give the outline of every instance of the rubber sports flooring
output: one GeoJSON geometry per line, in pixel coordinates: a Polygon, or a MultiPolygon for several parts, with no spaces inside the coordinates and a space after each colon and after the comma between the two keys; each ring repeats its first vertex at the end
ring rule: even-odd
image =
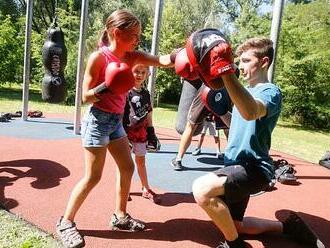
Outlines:
{"type": "MultiPolygon", "coordinates": [[[[128,203],[128,211],[133,217],[146,221],[148,229],[144,232],[132,233],[108,231],[109,220],[114,208],[115,166],[114,161],[108,156],[101,181],[91,193],[76,216],[77,226],[85,236],[86,247],[98,248],[109,247],[158,247],[178,247],[182,248],[215,247],[223,238],[204,212],[195,204],[191,192],[191,186],[194,179],[223,165],[215,156],[213,137],[205,137],[203,153],[195,157],[191,155],[191,149],[198,143],[195,138],[183,161],[187,169],[180,172],[173,171],[169,163],[176,153],[180,137],[173,129],[156,128],[156,132],[162,143],[161,151],[147,154],[147,165],[150,184],[155,191],[162,194],[162,202],[159,206],[141,197],[140,184],[138,177],[134,175],[131,189],[132,201],[128,203]]],[[[83,174],[84,168],[83,151],[81,147],[80,136],[73,134],[72,120],[63,116],[47,115],[47,118],[38,118],[25,121],[17,119],[4,123],[0,123],[0,204],[10,211],[21,216],[49,233],[54,233],[56,220],[63,214],[70,193],[73,187],[83,174]]],[[[330,247],[330,196],[330,170],[315,164],[275,151],[271,151],[275,159],[286,159],[295,166],[299,183],[295,185],[285,185],[277,183],[274,191],[252,197],[246,215],[274,219],[283,216],[288,209],[298,212],[320,237],[326,247],[330,247]]],[[[287,248],[304,247],[280,235],[272,234],[243,237],[254,247],[287,248]]],[[[226,141],[221,140],[223,149],[226,141]]]]}

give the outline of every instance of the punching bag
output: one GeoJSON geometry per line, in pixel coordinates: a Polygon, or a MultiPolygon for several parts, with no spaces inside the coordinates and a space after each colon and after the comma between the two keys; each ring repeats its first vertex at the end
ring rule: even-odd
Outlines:
{"type": "MultiPolygon", "coordinates": [[[[176,127],[175,125],[176,130],[180,135],[184,132],[187,122],[188,113],[191,105],[194,99],[197,95],[198,90],[202,83],[198,84],[192,84],[185,80],[183,80],[182,89],[178,109],[176,120],[176,127]]],[[[193,135],[195,136],[201,133],[201,132],[203,128],[203,123],[197,127],[193,135]]]]}
{"type": "Polygon", "coordinates": [[[45,72],[42,83],[42,99],[48,102],[53,103],[58,103],[64,101],[66,97],[67,93],[67,85],[64,76],[64,70],[67,63],[67,51],[64,40],[64,35],[61,29],[57,24],[55,19],[51,26],[47,32],[47,38],[42,49],[42,56],[45,72]]]}

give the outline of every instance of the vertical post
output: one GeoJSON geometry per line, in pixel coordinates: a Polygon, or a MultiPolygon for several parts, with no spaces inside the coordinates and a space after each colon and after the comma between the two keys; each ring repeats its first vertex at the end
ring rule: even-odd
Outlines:
{"type": "Polygon", "coordinates": [[[22,115],[22,120],[26,121],[27,119],[28,108],[29,94],[30,72],[30,68],[31,40],[32,25],[33,9],[33,0],[29,0],[27,1],[26,12],[26,18],[25,39],[25,45],[24,50],[25,48],[24,57],[24,63],[23,84],[23,91],[22,98],[23,102],[22,115]]]}
{"type": "MultiPolygon", "coordinates": [[[[159,42],[159,33],[161,21],[163,4],[163,0],[156,0],[155,11],[154,22],[153,31],[152,44],[151,53],[152,55],[156,55],[158,54],[159,42]]],[[[152,66],[150,75],[148,81],[148,89],[150,93],[151,99],[151,103],[153,106],[154,98],[155,81],[156,77],[156,68],[152,66]]]]}
{"type": "Polygon", "coordinates": [[[277,53],[278,41],[281,28],[282,13],[283,11],[284,0],[275,0],[274,2],[273,9],[273,13],[271,31],[271,40],[273,41],[274,47],[274,55],[273,62],[270,67],[268,71],[268,79],[271,83],[273,81],[274,77],[275,68],[277,53]]]}
{"type": "Polygon", "coordinates": [[[79,48],[78,57],[77,69],[76,82],[76,88],[75,105],[74,126],[74,133],[76,134],[80,134],[80,121],[81,117],[82,85],[84,69],[84,65],[85,43],[86,29],[88,17],[88,0],[83,0],[82,3],[81,17],[80,24],[79,48]]]}

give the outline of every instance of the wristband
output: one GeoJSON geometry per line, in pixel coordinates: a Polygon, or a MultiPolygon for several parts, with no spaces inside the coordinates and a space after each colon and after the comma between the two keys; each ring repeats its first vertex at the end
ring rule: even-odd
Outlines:
{"type": "Polygon", "coordinates": [[[171,63],[175,63],[175,61],[177,54],[184,48],[177,48],[179,49],[175,49],[171,52],[170,57],[170,59],[171,63]]]}
{"type": "Polygon", "coordinates": [[[106,85],[104,81],[103,83],[102,83],[97,86],[93,88],[94,95],[98,98],[103,94],[109,91],[107,86],[106,85]]]}

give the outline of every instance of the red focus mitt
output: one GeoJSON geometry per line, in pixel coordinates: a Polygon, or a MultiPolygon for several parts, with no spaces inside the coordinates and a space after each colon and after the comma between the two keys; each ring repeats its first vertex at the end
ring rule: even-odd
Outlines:
{"type": "Polygon", "coordinates": [[[204,104],[205,104],[206,108],[216,116],[219,117],[225,114],[229,111],[230,113],[231,109],[232,103],[226,88],[223,88],[219,90],[213,90],[208,87],[204,87],[201,93],[201,99],[204,104]]]}
{"type": "Polygon", "coordinates": [[[203,29],[195,32],[191,35],[186,43],[187,56],[190,63],[201,79],[205,84],[213,89],[219,89],[224,86],[222,81],[221,76],[227,74],[235,73],[235,69],[233,53],[231,47],[229,43],[224,36],[219,30],[215,29],[203,29]]]}

